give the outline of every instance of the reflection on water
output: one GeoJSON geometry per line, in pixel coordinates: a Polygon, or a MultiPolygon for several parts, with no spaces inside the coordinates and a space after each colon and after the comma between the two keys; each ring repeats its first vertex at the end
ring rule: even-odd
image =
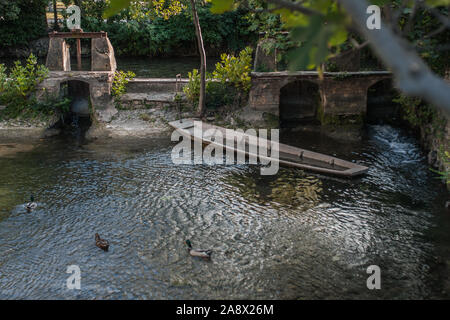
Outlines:
{"type": "MultiPolygon", "coordinates": [[[[194,69],[200,69],[200,57],[184,57],[180,58],[174,57],[163,58],[145,57],[122,58],[116,57],[118,70],[133,71],[137,77],[150,78],[175,78],[177,74],[181,74],[183,78],[188,78],[188,72],[190,72],[194,69]]],[[[215,64],[221,59],[218,57],[207,57],[207,71],[212,72],[215,68],[215,64]]],[[[83,56],[82,61],[82,71],[87,71],[91,69],[91,58],[83,56]]],[[[12,68],[17,58],[0,58],[0,64],[5,64],[8,68],[12,68]]],[[[71,68],[74,72],[78,70],[76,57],[72,57],[71,62],[71,68]]],[[[41,64],[45,64],[45,60],[42,58],[37,61],[41,64]]],[[[19,59],[25,64],[26,59],[19,59]]]]}
{"type": "Polygon", "coordinates": [[[448,296],[443,287],[448,275],[445,262],[450,256],[443,254],[450,243],[448,236],[449,218],[442,209],[446,194],[427,166],[424,158],[415,141],[396,129],[386,126],[369,127],[367,140],[347,146],[319,137],[298,136],[298,145],[356,161],[370,167],[368,175],[356,180],[345,180],[313,174],[294,169],[282,168],[277,176],[260,176],[258,166],[244,166],[172,165],[170,158],[172,145],[168,139],[98,141],[90,144],[76,144],[63,140],[39,141],[31,150],[0,158],[0,298],[158,299],[261,298],[444,298],[448,296]],[[372,264],[380,265],[382,272],[382,291],[371,291],[366,288],[366,268],[372,264]],[[194,246],[212,248],[214,252],[210,263],[190,257],[183,243],[189,237],[194,246]],[[74,264],[81,266],[81,290],[66,289],[67,267],[74,264]],[[21,207],[32,192],[39,203],[38,209],[29,215],[21,207]],[[106,254],[95,246],[94,236],[96,232],[110,241],[110,251],[106,254]]]}
{"type": "MultiPolygon", "coordinates": [[[[144,57],[142,58],[117,58],[117,67],[121,70],[133,71],[137,77],[152,78],[175,78],[177,74],[181,74],[183,78],[188,78],[188,72],[190,72],[194,69],[200,69],[200,57],[164,58],[156,58],[144,57]]],[[[215,65],[220,59],[216,57],[207,57],[207,71],[211,72],[215,69],[215,65]]]]}

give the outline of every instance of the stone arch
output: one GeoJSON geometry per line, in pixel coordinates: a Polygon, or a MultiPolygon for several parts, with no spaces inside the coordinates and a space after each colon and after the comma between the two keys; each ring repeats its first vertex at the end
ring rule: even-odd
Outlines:
{"type": "Polygon", "coordinates": [[[60,81],[60,96],[64,96],[71,99],[70,112],[74,113],[80,116],[90,116],[90,112],[91,96],[90,98],[91,91],[89,82],[84,81],[80,80],[69,80],[65,81],[60,81]]]}
{"type": "Polygon", "coordinates": [[[42,101],[46,99],[47,96],[61,96],[61,84],[67,82],[79,82],[87,84],[89,87],[89,95],[94,117],[101,122],[109,122],[113,115],[117,113],[111,94],[112,79],[114,73],[110,72],[50,72],[49,77],[39,84],[37,92],[37,98],[42,101]]]}
{"type": "Polygon", "coordinates": [[[366,109],[366,118],[367,122],[376,122],[395,119],[398,115],[399,110],[398,105],[391,100],[396,96],[396,91],[393,86],[392,79],[380,79],[369,86],[367,90],[366,109]]]}
{"type": "Polygon", "coordinates": [[[315,122],[317,118],[317,113],[321,103],[321,97],[319,85],[314,81],[294,79],[296,80],[288,82],[281,87],[279,93],[279,112],[280,122],[284,123],[291,122],[315,122]]]}

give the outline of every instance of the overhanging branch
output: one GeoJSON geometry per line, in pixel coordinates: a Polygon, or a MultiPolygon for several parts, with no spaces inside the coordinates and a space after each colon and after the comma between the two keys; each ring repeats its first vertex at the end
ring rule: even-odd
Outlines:
{"type": "MultiPolygon", "coordinates": [[[[344,8],[351,17],[359,33],[368,40],[372,48],[377,55],[392,72],[394,76],[396,85],[401,91],[407,95],[420,97],[439,108],[450,115],[450,85],[443,79],[434,74],[405,40],[400,37],[395,35],[389,27],[382,22],[381,29],[377,29],[369,30],[366,25],[366,21],[368,17],[366,11],[369,5],[365,0],[337,0],[340,5],[344,8]]],[[[320,14],[313,10],[302,6],[298,3],[285,0],[267,0],[268,2],[308,15],[320,14]]]]}
{"type": "Polygon", "coordinates": [[[387,26],[382,23],[380,29],[369,30],[366,25],[367,15],[366,10],[369,4],[364,0],[338,0],[342,6],[352,18],[360,33],[369,41],[372,48],[378,56],[393,73],[395,78],[396,86],[407,95],[422,97],[426,101],[438,107],[449,114],[450,112],[450,85],[443,79],[435,75],[414,51],[410,49],[405,40],[395,35],[387,26]]]}

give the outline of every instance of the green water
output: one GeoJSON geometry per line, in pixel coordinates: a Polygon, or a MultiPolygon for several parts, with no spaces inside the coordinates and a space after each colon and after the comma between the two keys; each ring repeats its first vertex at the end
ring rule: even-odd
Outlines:
{"type": "Polygon", "coordinates": [[[387,126],[370,126],[362,142],[340,143],[315,134],[282,134],[283,140],[313,150],[360,162],[370,168],[366,176],[352,181],[308,173],[297,169],[283,168],[274,176],[261,176],[259,166],[245,165],[218,166],[200,165],[173,165],[170,154],[174,145],[169,138],[101,140],[81,144],[71,138],[54,138],[40,141],[2,142],[0,163],[0,299],[173,299],[306,299],[310,298],[385,299],[449,298],[448,283],[450,252],[450,218],[443,205],[449,196],[430,169],[416,141],[401,130],[387,126]],[[194,246],[213,250],[212,260],[208,262],[190,257],[183,242],[189,238],[194,246]],[[382,290],[367,290],[367,267],[374,264],[381,268],[382,290]],[[69,290],[66,286],[68,265],[78,265],[81,270],[81,290],[69,290]],[[95,246],[94,236],[96,232],[110,241],[110,251],[106,254],[95,246]],[[33,193],[39,207],[29,215],[22,207],[33,193]]]}

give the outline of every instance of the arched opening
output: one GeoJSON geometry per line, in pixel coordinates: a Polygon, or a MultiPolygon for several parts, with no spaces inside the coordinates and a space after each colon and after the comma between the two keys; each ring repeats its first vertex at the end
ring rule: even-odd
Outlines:
{"type": "Polygon", "coordinates": [[[391,122],[397,118],[399,113],[399,108],[398,104],[392,101],[395,97],[397,93],[392,84],[392,80],[386,79],[378,82],[368,88],[367,97],[367,114],[366,118],[367,122],[371,123],[384,122],[391,122]]]}
{"type": "Polygon", "coordinates": [[[280,124],[285,127],[291,127],[301,123],[315,123],[318,121],[316,115],[321,102],[319,90],[319,86],[315,83],[308,81],[295,81],[289,83],[280,89],[280,102],[279,106],[280,124]]]}
{"type": "Polygon", "coordinates": [[[90,88],[89,83],[78,80],[68,80],[60,84],[60,94],[61,98],[66,98],[70,100],[68,111],[66,108],[62,121],[62,126],[65,132],[69,132],[78,139],[83,139],[86,132],[90,127],[92,123],[91,118],[91,109],[90,88]]]}

